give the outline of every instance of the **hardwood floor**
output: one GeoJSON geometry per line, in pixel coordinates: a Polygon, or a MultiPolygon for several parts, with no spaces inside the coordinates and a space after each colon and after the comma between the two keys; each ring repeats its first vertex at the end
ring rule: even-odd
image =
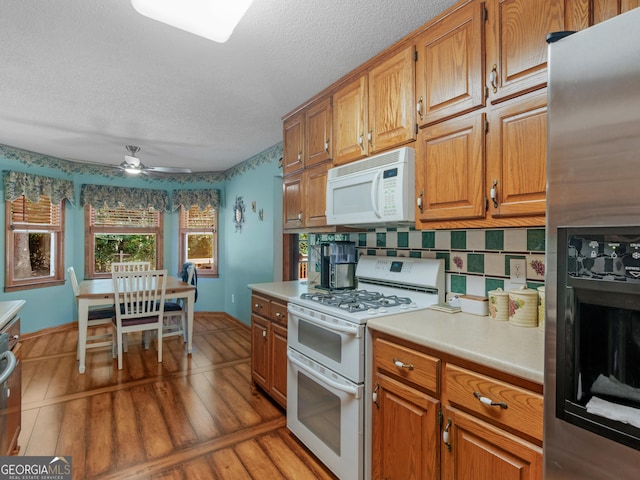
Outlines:
{"type": "Polygon", "coordinates": [[[22,345],[23,365],[21,455],[72,456],[73,479],[269,479],[336,479],[288,430],[284,412],[252,385],[250,378],[250,332],[245,326],[221,314],[196,312],[194,321],[193,354],[187,357],[182,341],[176,336],[163,341],[163,362],[158,364],[154,342],[148,350],[141,348],[141,336],[130,335],[128,352],[124,357],[124,369],[119,371],[109,349],[88,349],[86,374],[80,375],[77,370],[76,351],[77,331],[73,329],[26,336],[22,345]]]}

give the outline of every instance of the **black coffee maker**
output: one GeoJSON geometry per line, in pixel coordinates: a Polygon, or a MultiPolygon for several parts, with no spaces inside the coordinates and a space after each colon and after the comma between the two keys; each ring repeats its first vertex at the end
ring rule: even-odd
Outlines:
{"type": "Polygon", "coordinates": [[[320,285],[318,288],[329,290],[355,289],[356,252],[355,243],[348,241],[333,241],[321,243],[321,256],[320,285]]]}

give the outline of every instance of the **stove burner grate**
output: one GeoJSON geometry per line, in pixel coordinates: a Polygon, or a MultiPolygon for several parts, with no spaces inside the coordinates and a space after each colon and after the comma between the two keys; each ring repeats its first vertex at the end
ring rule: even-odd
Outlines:
{"type": "Polygon", "coordinates": [[[407,297],[400,297],[396,295],[384,295],[378,292],[373,292],[365,290],[352,290],[348,291],[344,291],[324,293],[306,293],[301,295],[301,299],[314,301],[329,306],[343,309],[349,312],[357,312],[384,307],[396,307],[402,305],[408,305],[412,304],[412,300],[407,297]]]}

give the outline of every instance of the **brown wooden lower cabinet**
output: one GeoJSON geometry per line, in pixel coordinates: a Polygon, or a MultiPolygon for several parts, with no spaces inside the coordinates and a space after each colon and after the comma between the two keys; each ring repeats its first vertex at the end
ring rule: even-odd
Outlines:
{"type": "Polygon", "coordinates": [[[251,349],[251,369],[253,382],[259,386],[279,404],[286,410],[287,371],[287,303],[281,300],[264,295],[252,293],[251,333],[252,340],[251,349]]]}
{"type": "Polygon", "coordinates": [[[540,447],[452,407],[445,407],[443,414],[443,432],[448,432],[448,443],[442,449],[442,478],[449,480],[467,479],[534,480],[542,478],[542,451],[540,447]]]}
{"type": "Polygon", "coordinates": [[[460,359],[374,331],[372,401],[372,478],[383,480],[403,479],[456,480],[542,480],[542,387],[506,374],[495,372],[489,368],[460,359]]]}

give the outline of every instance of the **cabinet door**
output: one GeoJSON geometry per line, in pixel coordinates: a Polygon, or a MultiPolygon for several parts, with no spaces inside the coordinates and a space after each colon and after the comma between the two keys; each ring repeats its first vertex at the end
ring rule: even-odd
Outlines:
{"type": "Polygon", "coordinates": [[[417,176],[416,193],[420,202],[417,211],[418,222],[426,222],[438,220],[476,219],[485,217],[484,173],[485,169],[484,150],[484,114],[474,114],[445,121],[426,128],[419,134],[416,165],[417,176]]]}
{"type": "Polygon", "coordinates": [[[285,177],[283,181],[283,228],[300,228],[304,226],[303,221],[303,205],[302,201],[303,197],[302,173],[285,177]]]}
{"type": "Polygon", "coordinates": [[[366,136],[369,144],[369,153],[376,153],[415,140],[416,136],[415,87],[415,63],[414,59],[415,51],[414,46],[410,46],[392,56],[373,68],[368,75],[368,115],[369,131],[366,136]]]}
{"type": "Polygon", "coordinates": [[[271,341],[271,395],[282,407],[286,409],[287,379],[287,329],[283,326],[272,323],[271,341]]]}
{"type": "Polygon", "coordinates": [[[489,88],[489,95],[492,103],[544,86],[547,80],[547,52],[546,35],[551,32],[565,30],[565,0],[491,0],[488,4],[486,84],[489,88]]]}
{"type": "Polygon", "coordinates": [[[306,153],[305,168],[324,162],[332,158],[332,108],[331,97],[327,97],[310,106],[307,110],[305,124],[306,128],[305,135],[306,147],[305,149],[306,153]]]}
{"type": "Polygon", "coordinates": [[[22,362],[21,343],[17,343],[12,350],[17,359],[17,363],[14,371],[7,381],[10,394],[7,403],[7,409],[6,413],[7,417],[6,423],[7,427],[7,441],[9,442],[7,451],[2,453],[2,455],[18,455],[19,449],[18,440],[21,428],[21,407],[22,391],[21,387],[22,381],[22,362]]]}
{"type": "Polygon", "coordinates": [[[343,164],[357,160],[367,155],[368,151],[366,138],[367,132],[367,76],[361,76],[334,94],[333,99],[334,164],[343,164]]]}
{"type": "Polygon", "coordinates": [[[440,478],[439,457],[438,420],[439,402],[425,394],[383,375],[377,374],[376,383],[377,405],[373,406],[372,428],[373,428],[372,479],[397,480],[415,479],[420,480],[436,480],[440,478]]]}
{"type": "Polygon", "coordinates": [[[444,412],[442,456],[443,480],[485,480],[489,479],[512,480],[542,480],[542,449],[537,446],[479,420],[456,409],[447,407],[444,412]]]}
{"type": "Polygon", "coordinates": [[[304,167],[304,134],[305,130],[304,119],[305,117],[303,111],[285,120],[283,124],[283,172],[285,175],[295,171],[300,170],[304,167]]]}
{"type": "Polygon", "coordinates": [[[489,131],[487,137],[487,148],[488,162],[486,191],[489,197],[489,212],[494,217],[544,215],[546,206],[546,191],[547,95],[544,89],[507,102],[492,110],[489,115],[489,131]],[[492,187],[495,194],[495,199],[491,198],[492,187]]]}
{"type": "Polygon", "coordinates": [[[326,190],[328,170],[331,166],[331,162],[305,169],[304,176],[305,180],[304,182],[305,200],[306,204],[305,209],[305,227],[313,227],[326,226],[326,190]]]}
{"type": "Polygon", "coordinates": [[[596,24],[640,6],[640,0],[620,0],[616,1],[608,0],[593,0],[592,7],[592,17],[593,21],[592,24],[596,24]]]}
{"type": "Polygon", "coordinates": [[[251,330],[252,334],[251,351],[251,363],[252,377],[253,381],[267,391],[269,391],[269,367],[270,363],[269,346],[268,340],[270,331],[269,326],[270,324],[268,320],[264,319],[252,313],[251,317],[252,323],[251,330]]]}
{"type": "Polygon", "coordinates": [[[484,106],[483,42],[484,34],[483,3],[472,3],[461,7],[432,25],[417,39],[416,94],[418,113],[418,124],[422,126],[484,106]]]}

